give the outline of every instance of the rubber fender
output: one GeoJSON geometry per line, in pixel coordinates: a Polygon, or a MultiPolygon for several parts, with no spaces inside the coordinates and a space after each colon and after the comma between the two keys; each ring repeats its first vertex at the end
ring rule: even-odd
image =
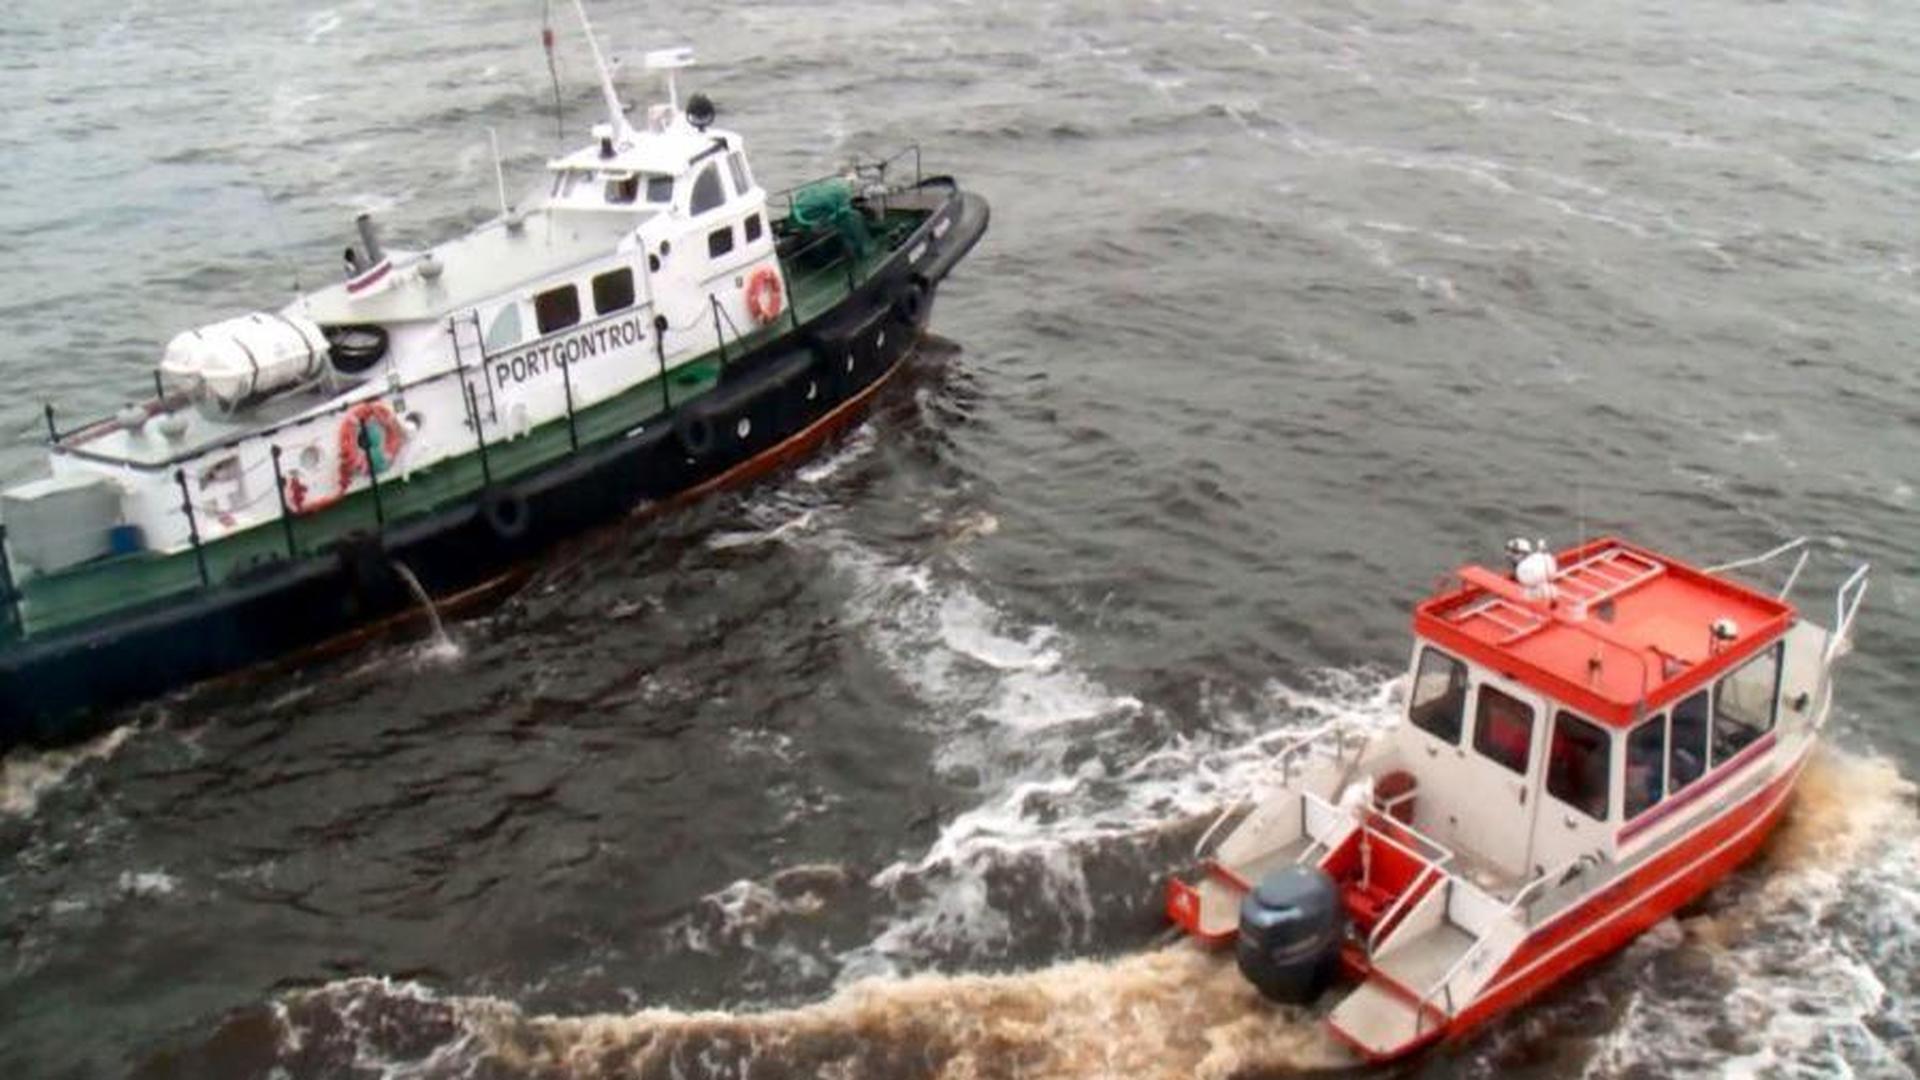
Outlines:
{"type": "Polygon", "coordinates": [[[480,507],[481,516],[489,528],[499,539],[507,541],[517,540],[526,534],[530,525],[531,508],[526,498],[517,491],[509,490],[496,490],[488,492],[483,498],[480,507]]]}

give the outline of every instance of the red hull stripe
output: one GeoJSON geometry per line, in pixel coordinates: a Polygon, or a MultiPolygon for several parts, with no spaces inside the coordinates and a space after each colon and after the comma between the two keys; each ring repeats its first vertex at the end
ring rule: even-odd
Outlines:
{"type": "Polygon", "coordinates": [[[391,263],[384,259],[380,264],[358,277],[351,280],[347,283],[346,288],[349,293],[357,293],[370,287],[383,279],[391,269],[391,263]]]}
{"type": "Polygon", "coordinates": [[[1512,1008],[1567,973],[1622,946],[1640,932],[1712,886],[1759,848],[1782,811],[1808,756],[1804,751],[1794,765],[1749,801],[1729,808],[1719,819],[1624,881],[1607,887],[1591,900],[1555,918],[1516,953],[1505,974],[1453,1021],[1448,1034],[1453,1039],[1512,1008]],[[1596,920],[1581,922],[1572,918],[1599,902],[1611,902],[1611,911],[1596,920]],[[1704,847],[1705,852],[1655,880],[1651,879],[1704,847]],[[1636,898],[1622,903],[1623,894],[1636,898]]]}

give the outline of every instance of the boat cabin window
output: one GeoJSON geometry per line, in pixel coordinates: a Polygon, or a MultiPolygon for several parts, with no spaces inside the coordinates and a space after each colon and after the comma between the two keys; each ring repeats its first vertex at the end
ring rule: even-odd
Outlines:
{"type": "Polygon", "coordinates": [[[1527,772],[1534,715],[1532,707],[1492,686],[1482,685],[1478,694],[1474,740],[1474,748],[1482,755],[1521,775],[1527,772]]]}
{"type": "Polygon", "coordinates": [[[1610,800],[1610,759],[1611,737],[1602,728],[1565,710],[1557,712],[1548,758],[1547,790],[1558,800],[1599,821],[1607,820],[1610,800]]]}
{"type": "Polygon", "coordinates": [[[698,215],[718,207],[724,203],[726,196],[716,164],[708,164],[701,172],[693,185],[689,210],[691,214],[698,215]]]}
{"type": "Polygon", "coordinates": [[[484,339],[485,348],[488,353],[497,354],[520,344],[522,337],[522,332],[519,306],[517,302],[507,304],[496,313],[484,339]]]}
{"type": "Polygon", "coordinates": [[[605,187],[605,200],[611,204],[632,204],[638,199],[640,179],[637,174],[609,174],[605,187]]]}
{"type": "Polygon", "coordinates": [[[1646,721],[1631,733],[1627,741],[1624,796],[1624,816],[1628,821],[1661,802],[1665,792],[1667,726],[1668,718],[1663,714],[1646,721]]]}
{"type": "Polygon", "coordinates": [[[534,301],[536,321],[540,334],[545,335],[571,327],[580,321],[579,297],[575,285],[569,284],[535,295],[534,301]]]}
{"type": "Polygon", "coordinates": [[[1703,690],[1678,703],[1672,711],[1668,754],[1669,794],[1677,793],[1704,774],[1707,764],[1708,692],[1703,690]]]}
{"type": "Polygon", "coordinates": [[[633,304],[635,297],[633,271],[625,267],[593,277],[591,284],[596,315],[603,315],[628,308],[633,304]]]}
{"type": "Polygon", "coordinates": [[[665,175],[650,175],[647,179],[647,202],[663,204],[672,202],[674,183],[673,177],[665,175]]]}
{"type": "Polygon", "coordinates": [[[1720,680],[1715,688],[1712,748],[1712,762],[1716,766],[1732,757],[1772,729],[1774,722],[1774,707],[1777,696],[1781,646],[1777,644],[1720,680]]]}
{"type": "Polygon", "coordinates": [[[736,194],[743,194],[748,191],[751,185],[742,153],[737,150],[729,154],[727,158],[736,194]]]}
{"type": "Polygon", "coordinates": [[[757,213],[746,217],[744,228],[746,242],[750,244],[761,238],[763,229],[761,216],[757,213]]]}
{"type": "Polygon", "coordinates": [[[709,233],[709,252],[710,258],[717,258],[731,252],[734,246],[734,234],[730,225],[713,231],[709,233]]]}
{"type": "Polygon", "coordinates": [[[1431,646],[1422,650],[1409,705],[1409,718],[1416,726],[1451,745],[1457,745],[1460,738],[1467,679],[1466,666],[1461,662],[1431,646]]]}

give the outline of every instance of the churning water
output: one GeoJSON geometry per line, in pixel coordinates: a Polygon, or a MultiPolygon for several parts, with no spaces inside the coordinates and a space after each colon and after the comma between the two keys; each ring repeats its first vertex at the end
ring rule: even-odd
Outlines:
{"type": "MultiPolygon", "coordinates": [[[[1920,11],[1891,2],[1634,4],[696,3],[595,6],[604,39],[627,53],[689,40],[704,60],[687,86],[712,93],[774,187],[910,141],[994,201],[995,228],[940,296],[933,340],[867,425],[834,450],[770,483],[559,551],[510,602],[452,625],[457,650],[382,644],[260,684],[197,690],[139,708],[94,743],[0,760],[0,1073],[9,1076],[1255,1077],[1342,1066],[1310,1017],[1262,1004],[1222,959],[1163,942],[1158,889],[1215,812],[1263,783],[1277,741],[1337,717],[1390,722],[1410,603],[1437,574],[1518,534],[1564,540],[1614,530],[1712,562],[1808,533],[1818,550],[1801,595],[1813,616],[1853,560],[1877,566],[1832,734],[1776,844],[1699,906],[1460,1049],[1417,1066],[1433,1075],[1911,1075],[1920,1070],[1919,732],[1909,704],[1920,675],[1920,371],[1917,367],[1920,11]]],[[[499,129],[511,186],[531,182],[556,143],[536,4],[24,2],[0,32],[0,308],[8,328],[0,474],[33,469],[41,399],[103,413],[140,388],[167,337],[328,279],[357,209],[374,209],[403,248],[473,224],[493,200],[487,127],[499,129]]],[[[598,107],[579,37],[560,25],[570,142],[598,107]]]]}

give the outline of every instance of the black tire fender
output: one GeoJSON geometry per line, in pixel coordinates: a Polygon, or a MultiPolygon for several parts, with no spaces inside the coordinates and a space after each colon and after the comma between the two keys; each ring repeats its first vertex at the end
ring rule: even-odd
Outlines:
{"type": "Polygon", "coordinates": [[[480,503],[480,513],[483,520],[496,537],[505,541],[517,540],[526,534],[530,525],[531,509],[525,497],[514,490],[495,490],[487,493],[480,503]]]}
{"type": "Polygon", "coordinates": [[[684,411],[674,419],[675,433],[682,449],[688,457],[696,459],[703,458],[712,450],[714,442],[714,428],[711,418],[703,411],[684,411]]]}
{"type": "Polygon", "coordinates": [[[356,325],[327,328],[326,333],[329,343],[333,368],[343,374],[361,374],[370,369],[385,356],[389,343],[388,331],[379,325],[356,325]]]}
{"type": "Polygon", "coordinates": [[[397,587],[397,576],[380,538],[369,532],[355,532],[343,537],[334,547],[345,589],[345,598],[351,606],[373,602],[385,593],[397,587]]]}
{"type": "Polygon", "coordinates": [[[897,318],[902,322],[909,325],[916,325],[925,314],[928,289],[926,282],[916,275],[897,291],[892,301],[892,309],[897,318]]]}

